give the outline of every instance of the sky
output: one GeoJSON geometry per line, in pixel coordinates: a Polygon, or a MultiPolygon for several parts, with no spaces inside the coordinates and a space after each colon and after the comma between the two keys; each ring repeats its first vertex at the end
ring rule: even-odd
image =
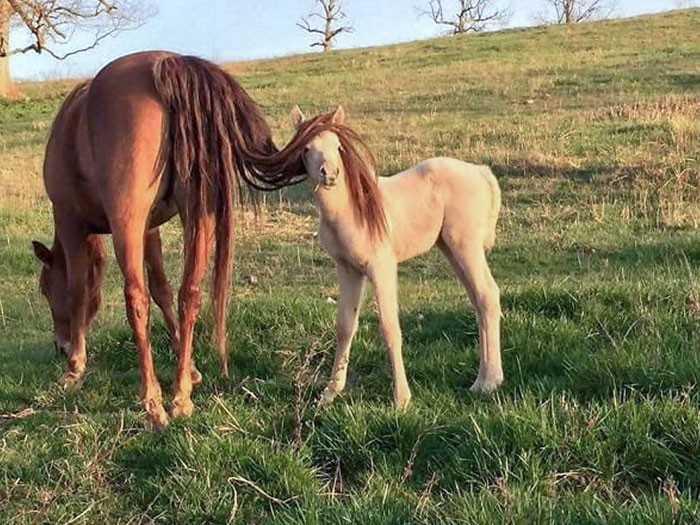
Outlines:
{"type": "MultiPolygon", "coordinates": [[[[42,79],[91,76],[113,59],[132,52],[153,49],[163,49],[200,56],[219,62],[274,57],[310,52],[310,36],[297,27],[296,23],[301,16],[313,10],[315,0],[151,0],[158,12],[138,29],[105,39],[97,48],[62,61],[57,61],[49,56],[30,53],[11,57],[11,71],[15,79],[42,79]]],[[[445,31],[419,12],[428,0],[343,0],[348,20],[355,28],[355,32],[339,35],[337,48],[364,47],[434,37],[445,31]]],[[[673,9],[678,6],[678,0],[617,0],[616,16],[631,16],[673,9]]],[[[534,25],[535,15],[543,9],[544,0],[502,0],[512,13],[507,27],[534,25]]],[[[15,43],[21,43],[23,35],[17,31],[11,36],[15,43]]],[[[72,45],[78,45],[87,35],[77,34],[72,45]]]]}

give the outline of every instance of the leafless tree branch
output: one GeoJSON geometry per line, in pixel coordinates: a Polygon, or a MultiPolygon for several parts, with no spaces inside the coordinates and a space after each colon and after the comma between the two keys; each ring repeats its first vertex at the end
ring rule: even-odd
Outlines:
{"type": "Polygon", "coordinates": [[[348,18],[343,10],[341,0],[316,0],[315,3],[317,10],[300,19],[296,25],[300,28],[308,33],[322,36],[309,45],[312,47],[322,47],[324,52],[330,51],[333,47],[335,38],[342,33],[347,33],[355,31],[351,25],[338,25],[340,21],[348,18]],[[320,19],[320,27],[311,24],[313,19],[320,19]]]}
{"type": "Polygon", "coordinates": [[[479,32],[487,28],[489,24],[506,20],[510,16],[507,9],[499,8],[494,0],[457,0],[453,1],[454,10],[450,10],[450,14],[445,14],[444,0],[429,0],[427,11],[422,9],[421,14],[429,16],[435,24],[448,27],[448,33],[455,35],[470,32],[479,32]]]}
{"type": "Polygon", "coordinates": [[[13,48],[6,37],[0,34],[0,58],[27,52],[46,53],[60,60],[96,47],[101,41],[120,32],[140,27],[146,19],[155,13],[154,7],[148,2],[141,2],[137,0],[0,0],[0,27],[8,25],[8,19],[15,22],[15,26],[28,34],[30,41],[27,45],[13,48]],[[69,44],[76,32],[91,33],[92,37],[89,44],[62,53],[58,49],[62,46],[69,44]]]}
{"type": "Polygon", "coordinates": [[[617,0],[543,0],[548,9],[543,13],[536,15],[536,20],[542,23],[569,24],[573,24],[593,19],[604,19],[612,16],[617,4],[617,0]]]}

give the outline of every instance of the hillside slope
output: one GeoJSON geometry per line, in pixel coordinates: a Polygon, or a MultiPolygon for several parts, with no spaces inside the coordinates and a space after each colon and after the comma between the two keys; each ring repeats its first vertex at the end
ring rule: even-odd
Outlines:
{"type": "MultiPolygon", "coordinates": [[[[408,262],[399,273],[405,361],[414,401],[402,414],[391,407],[391,381],[374,306],[368,301],[352,351],[348,389],[329,410],[317,411],[314,405],[330,367],[335,339],[333,300],[338,296],[334,265],[314,240],[316,221],[305,185],[268,197],[258,218],[243,213],[238,221],[237,276],[229,319],[232,380],[220,379],[206,319],[196,329],[196,358],[205,382],[195,393],[196,415],[156,435],[145,431],[135,351],[124,313],[121,275],[111,260],[102,308],[89,337],[88,375],[80,393],[65,393],[56,386],[66,362],[52,353],[50,313],[37,287],[38,264],[30,251],[30,239],[51,242],[54,226],[41,181],[42,154],[50,122],[71,82],[26,84],[24,100],[0,104],[0,523],[264,523],[295,524],[610,523],[621,524],[700,523],[700,447],[700,267],[698,167],[700,146],[700,9],[635,19],[448,38],[385,47],[228,65],[269,114],[280,144],[292,133],[287,113],[298,102],[309,115],[342,104],[379,159],[381,173],[388,174],[426,157],[444,154],[492,164],[504,190],[504,206],[490,263],[502,293],[505,385],[491,398],[468,392],[477,370],[477,324],[465,294],[439,252],[408,262]]],[[[165,392],[170,393],[175,362],[159,311],[151,310],[155,364],[165,392]]],[[[182,267],[182,236],[175,221],[162,229],[168,272],[175,284],[182,267]]]]}

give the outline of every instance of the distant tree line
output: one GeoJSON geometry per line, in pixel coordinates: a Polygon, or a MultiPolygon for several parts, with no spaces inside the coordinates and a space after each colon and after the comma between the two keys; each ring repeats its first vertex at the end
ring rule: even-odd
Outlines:
{"type": "MultiPolygon", "coordinates": [[[[427,0],[425,4],[417,7],[419,14],[428,17],[437,25],[445,28],[448,34],[457,35],[472,32],[479,32],[490,28],[495,24],[505,24],[511,16],[511,11],[501,0],[427,0]]],[[[331,51],[339,34],[353,32],[353,26],[348,23],[342,0],[314,0],[314,10],[302,17],[296,25],[314,37],[310,47],[319,47],[325,52],[331,51]]],[[[538,23],[573,24],[589,20],[607,18],[613,15],[618,0],[539,0],[542,10],[532,14],[538,23]]],[[[695,0],[675,0],[676,5],[680,2],[689,3],[695,0]]]]}
{"type": "MultiPolygon", "coordinates": [[[[8,60],[12,55],[27,53],[47,54],[59,60],[92,49],[106,38],[140,26],[156,12],[151,0],[0,0],[0,98],[9,95],[12,87],[8,60]],[[19,44],[11,41],[11,33],[25,37],[19,44]],[[81,34],[81,38],[75,39],[76,34],[81,34]],[[77,39],[81,44],[75,45],[77,39]]],[[[448,34],[455,35],[482,31],[507,22],[511,14],[510,9],[503,4],[509,0],[414,0],[422,3],[416,7],[420,15],[428,17],[448,34]]],[[[352,4],[352,0],[309,0],[311,10],[298,19],[297,26],[312,37],[311,47],[319,47],[324,53],[334,49],[338,37],[354,30],[345,11],[346,4],[352,4]]],[[[613,15],[618,0],[536,0],[541,10],[531,14],[538,23],[573,24],[594,19],[608,18],[613,15]]],[[[697,6],[698,0],[669,0],[669,7],[684,8],[697,6]]]]}

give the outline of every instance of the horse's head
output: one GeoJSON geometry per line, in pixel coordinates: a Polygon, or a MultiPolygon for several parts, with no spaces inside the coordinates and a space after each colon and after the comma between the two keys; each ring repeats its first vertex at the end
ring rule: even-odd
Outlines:
{"type": "Polygon", "coordinates": [[[70,356],[70,310],[66,266],[63,250],[59,247],[52,250],[40,242],[33,240],[32,245],[36,256],[42,264],[39,283],[41,292],[46,298],[49,304],[53,321],[55,342],[57,349],[70,356]]]}
{"type": "MultiPolygon", "coordinates": [[[[339,136],[333,130],[329,129],[315,134],[306,145],[303,154],[303,161],[308,175],[318,187],[331,188],[337,184],[344,185],[344,168],[342,155],[343,149],[339,136]]],[[[343,107],[339,106],[330,117],[329,125],[342,126],[345,121],[345,113],[343,107]]],[[[293,123],[298,130],[302,127],[306,119],[299,106],[295,106],[291,114],[293,123]]]]}

